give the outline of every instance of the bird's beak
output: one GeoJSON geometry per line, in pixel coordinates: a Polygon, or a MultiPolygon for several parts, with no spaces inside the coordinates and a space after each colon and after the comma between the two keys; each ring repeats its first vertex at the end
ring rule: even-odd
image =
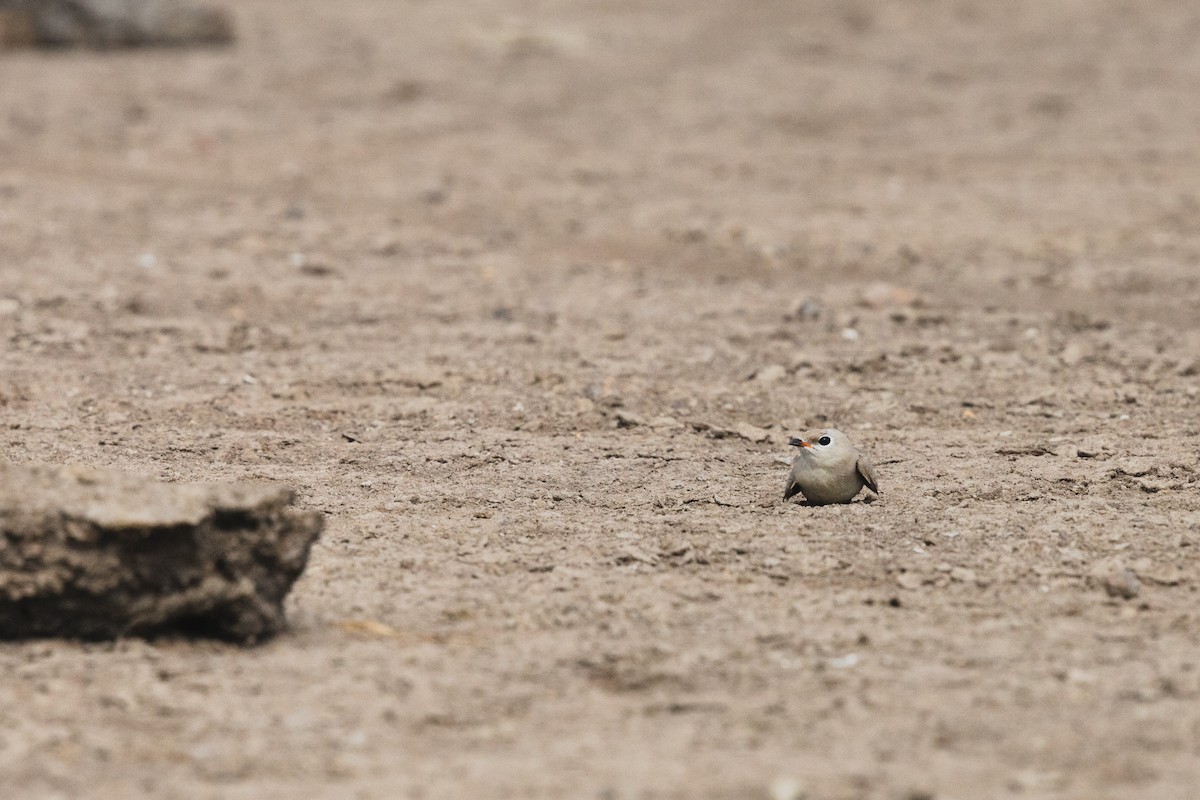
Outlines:
{"type": "Polygon", "coordinates": [[[811,444],[810,444],[801,438],[793,437],[789,439],[789,445],[798,447],[807,448],[811,448],[811,444]]]}

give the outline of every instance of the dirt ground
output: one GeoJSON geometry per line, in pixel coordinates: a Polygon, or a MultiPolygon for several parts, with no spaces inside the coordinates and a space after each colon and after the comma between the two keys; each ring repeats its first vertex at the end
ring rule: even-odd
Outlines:
{"type": "Polygon", "coordinates": [[[1195,798],[1200,790],[1200,147],[1200,11],[1191,2],[928,2],[387,0],[230,2],[240,40],[230,50],[0,53],[0,458],[105,465],[173,480],[272,479],[290,484],[329,524],[288,604],[293,631],[255,649],[187,640],[0,644],[0,784],[10,798],[762,798],[782,799],[1195,798]],[[780,503],[792,433],[824,424],[844,429],[877,463],[880,500],[818,509],[780,503]]]}

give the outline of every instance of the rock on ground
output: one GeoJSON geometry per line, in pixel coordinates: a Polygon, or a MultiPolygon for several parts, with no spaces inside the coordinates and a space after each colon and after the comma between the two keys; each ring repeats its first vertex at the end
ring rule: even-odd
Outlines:
{"type": "Polygon", "coordinates": [[[143,46],[175,46],[199,44],[227,44],[234,39],[231,19],[222,11],[195,5],[183,0],[0,0],[0,48],[28,46],[117,48],[143,46]]]}
{"type": "Polygon", "coordinates": [[[192,634],[249,642],[270,636],[285,626],[283,599],[306,565],[309,550],[323,526],[319,512],[290,510],[292,491],[268,484],[167,484],[118,472],[66,466],[0,464],[0,638],[53,637],[104,639],[127,635],[192,634]]]}

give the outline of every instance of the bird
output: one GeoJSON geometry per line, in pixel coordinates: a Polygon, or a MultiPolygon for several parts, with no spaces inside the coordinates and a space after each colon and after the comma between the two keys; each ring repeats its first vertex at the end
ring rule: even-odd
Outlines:
{"type": "Polygon", "coordinates": [[[844,433],[835,429],[826,429],[789,439],[789,445],[801,448],[795,459],[785,487],[784,502],[801,492],[809,505],[821,505],[850,502],[865,486],[878,495],[880,491],[873,466],[868,458],[855,447],[844,433]]]}

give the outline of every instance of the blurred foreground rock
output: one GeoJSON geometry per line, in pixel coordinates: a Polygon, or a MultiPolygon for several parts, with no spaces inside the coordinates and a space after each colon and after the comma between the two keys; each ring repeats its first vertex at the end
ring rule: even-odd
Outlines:
{"type": "Polygon", "coordinates": [[[65,47],[79,46],[105,49],[122,47],[208,45],[229,44],[233,39],[233,27],[229,16],[221,10],[198,6],[184,0],[0,0],[0,49],[32,46],[65,47]]]}
{"type": "Polygon", "coordinates": [[[253,642],[277,633],[285,624],[282,600],[305,567],[310,548],[324,525],[320,512],[290,510],[293,495],[289,489],[269,484],[166,484],[118,472],[59,466],[0,464],[0,639],[56,636],[90,639],[175,633],[253,642]]]}

